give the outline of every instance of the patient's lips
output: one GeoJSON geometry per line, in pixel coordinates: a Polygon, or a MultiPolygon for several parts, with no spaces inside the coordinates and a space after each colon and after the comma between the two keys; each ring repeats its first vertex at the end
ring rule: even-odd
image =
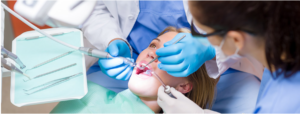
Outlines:
{"type": "MultiPolygon", "coordinates": [[[[151,71],[151,69],[152,71],[151,66],[147,66],[143,69],[141,69],[137,68],[136,70],[136,74],[138,74],[138,75],[142,73],[143,75],[152,76],[151,71]]],[[[147,64],[147,61],[144,60],[140,62],[139,65],[141,67],[147,64]]]]}

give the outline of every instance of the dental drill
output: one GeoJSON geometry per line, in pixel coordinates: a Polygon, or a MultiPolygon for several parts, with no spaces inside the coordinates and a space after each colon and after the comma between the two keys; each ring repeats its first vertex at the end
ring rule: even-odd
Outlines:
{"type": "MultiPolygon", "coordinates": [[[[7,50],[2,46],[1,47],[1,54],[3,57],[7,57],[10,58],[18,64],[19,64],[21,69],[24,69],[26,67],[21,61],[18,57],[18,56],[7,50]]],[[[32,79],[29,76],[24,73],[14,65],[13,64],[9,62],[5,59],[1,57],[1,66],[2,66],[8,70],[19,73],[25,76],[30,79],[32,79]]]]}
{"type": "Polygon", "coordinates": [[[1,65],[8,70],[16,72],[21,74],[29,78],[30,81],[31,78],[29,76],[24,73],[14,65],[6,60],[7,59],[1,58],[1,65]]]}
{"type": "Polygon", "coordinates": [[[26,67],[21,61],[18,57],[18,56],[7,50],[2,46],[1,47],[1,55],[3,55],[5,57],[11,58],[13,60],[18,64],[19,64],[21,69],[24,69],[26,67]]]}

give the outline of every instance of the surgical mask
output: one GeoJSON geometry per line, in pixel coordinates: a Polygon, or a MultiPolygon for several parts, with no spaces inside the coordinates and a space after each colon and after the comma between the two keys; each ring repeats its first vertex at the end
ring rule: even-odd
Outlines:
{"type": "Polygon", "coordinates": [[[225,38],[223,38],[223,40],[221,42],[220,46],[217,46],[213,45],[213,47],[215,47],[218,57],[219,55],[218,61],[223,62],[230,60],[238,60],[242,58],[242,56],[238,54],[239,49],[237,48],[234,54],[229,56],[225,55],[223,51],[222,50],[223,44],[224,46],[225,38]]]}

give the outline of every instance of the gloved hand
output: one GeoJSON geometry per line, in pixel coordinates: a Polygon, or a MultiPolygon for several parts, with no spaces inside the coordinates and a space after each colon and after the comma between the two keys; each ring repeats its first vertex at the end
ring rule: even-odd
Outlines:
{"type": "Polygon", "coordinates": [[[167,94],[164,91],[163,85],[162,87],[161,85],[158,90],[158,97],[157,102],[159,106],[163,109],[164,113],[204,113],[204,110],[199,106],[184,95],[183,94],[172,87],[171,88],[171,92],[177,99],[172,98],[167,94]]]}
{"type": "Polygon", "coordinates": [[[214,47],[211,46],[207,38],[200,38],[194,37],[189,33],[178,33],[172,40],[165,43],[163,48],[161,48],[156,51],[156,55],[161,57],[157,58],[161,63],[157,66],[162,70],[164,70],[171,75],[177,77],[186,77],[197,70],[203,65],[205,61],[213,59],[215,56],[215,51],[214,47]],[[187,35],[183,39],[175,44],[171,44],[176,41],[181,37],[184,35],[187,35]]]}
{"type": "MultiPolygon", "coordinates": [[[[130,66],[124,63],[123,59],[119,58],[115,58],[111,59],[111,58],[109,59],[99,59],[99,61],[98,62],[102,72],[107,75],[118,80],[128,80],[130,77],[133,70],[133,67],[130,66]]],[[[120,56],[127,58],[130,58],[130,49],[129,47],[124,41],[120,40],[115,40],[111,42],[105,51],[112,55],[113,57],[120,56]]],[[[134,61],[132,60],[131,60],[132,62],[134,61]]]]}

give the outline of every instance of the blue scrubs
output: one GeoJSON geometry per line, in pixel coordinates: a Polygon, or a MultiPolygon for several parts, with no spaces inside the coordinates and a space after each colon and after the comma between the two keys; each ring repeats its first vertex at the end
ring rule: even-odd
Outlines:
{"type": "Polygon", "coordinates": [[[265,69],[263,77],[267,77],[269,81],[268,80],[266,84],[262,89],[260,99],[258,100],[257,105],[255,111],[255,113],[300,113],[300,71],[297,72],[293,75],[287,78],[284,77],[284,75],[276,75],[274,72],[273,75],[275,77],[272,77],[271,72],[267,69],[265,69]]]}
{"type": "Polygon", "coordinates": [[[258,99],[257,97],[257,102],[260,100],[262,92],[263,92],[267,83],[271,80],[271,76],[267,74],[269,73],[267,69],[265,67],[264,73],[263,71],[263,76],[261,81],[261,85],[259,90],[258,99]]]}
{"type": "Polygon", "coordinates": [[[254,111],[257,97],[258,95],[260,84],[260,80],[255,76],[251,74],[243,72],[231,68],[221,75],[221,76],[218,83],[217,82],[216,98],[212,108],[212,110],[222,113],[250,113],[254,111]]]}
{"type": "Polygon", "coordinates": [[[127,39],[131,46],[132,46],[134,54],[133,53],[133,57],[136,61],[137,56],[145,49],[146,49],[151,42],[151,41],[157,37],[159,33],[163,31],[166,27],[171,26],[179,28],[190,28],[190,24],[188,23],[187,19],[183,5],[183,1],[140,1],[139,3],[140,11],[139,15],[133,28],[127,39]]]}

